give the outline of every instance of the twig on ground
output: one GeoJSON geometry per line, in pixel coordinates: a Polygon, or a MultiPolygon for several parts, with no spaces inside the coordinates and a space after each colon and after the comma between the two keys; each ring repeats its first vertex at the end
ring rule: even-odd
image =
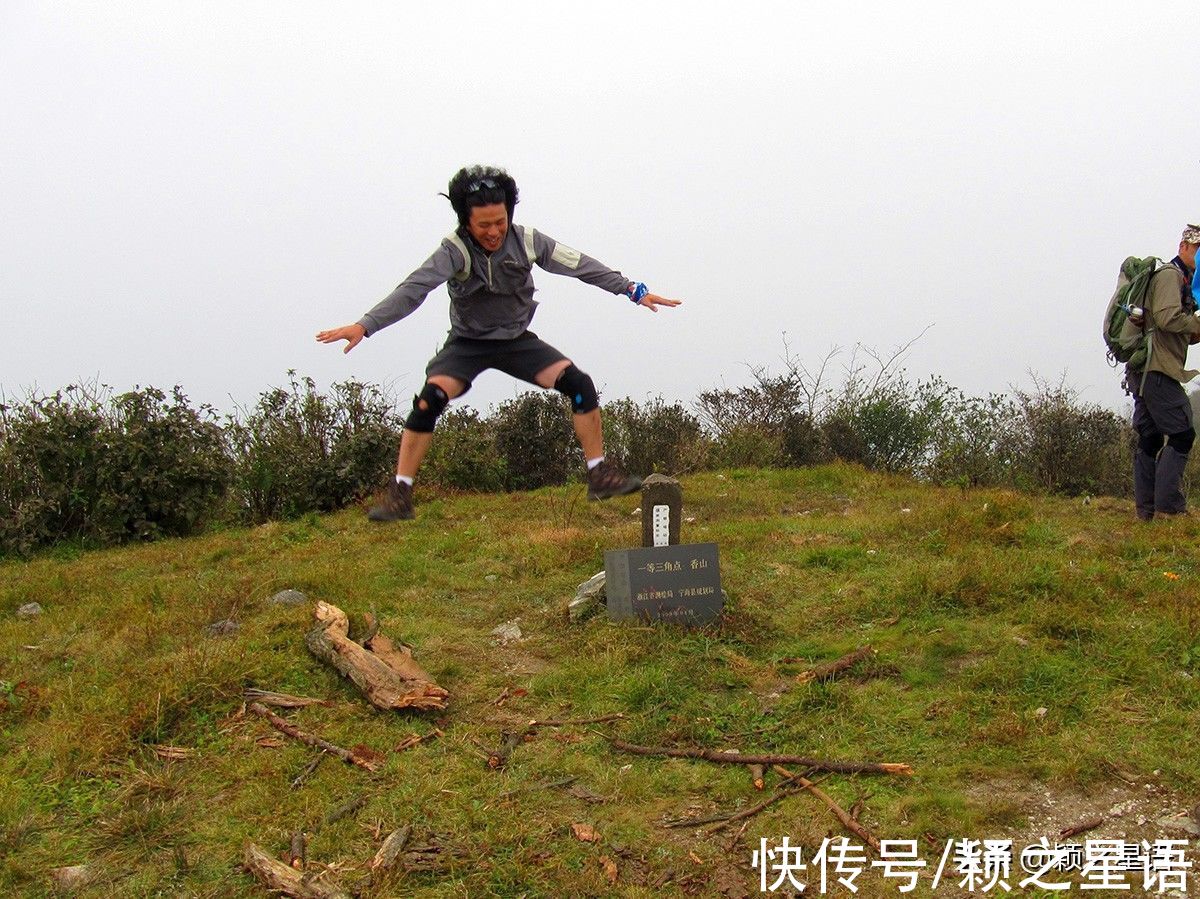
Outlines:
{"type": "Polygon", "coordinates": [[[521,793],[539,791],[545,789],[550,789],[566,787],[571,785],[579,780],[579,776],[572,776],[549,782],[541,782],[523,786],[515,789],[509,790],[501,794],[497,799],[501,801],[512,797],[521,793]]]}
{"type": "Polygon", "coordinates": [[[1104,816],[1100,816],[1063,829],[1059,833],[1059,839],[1066,839],[1094,829],[1103,824],[1105,820],[1104,816]]]}
{"type": "Polygon", "coordinates": [[[253,688],[245,688],[244,693],[245,699],[251,702],[257,701],[266,705],[284,708],[298,708],[316,705],[333,705],[332,701],[312,698],[301,697],[253,688]]]}
{"type": "Polygon", "coordinates": [[[428,733],[424,735],[413,734],[403,739],[394,749],[395,752],[401,752],[425,742],[444,736],[444,732],[440,728],[435,728],[428,733]]]}
{"type": "Polygon", "coordinates": [[[806,671],[797,676],[797,682],[803,684],[815,681],[824,681],[832,679],[875,653],[871,646],[867,645],[832,662],[806,671]]]}
{"type": "Polygon", "coordinates": [[[361,809],[367,802],[367,796],[361,795],[345,802],[328,812],[323,820],[323,826],[331,825],[361,809]]]}
{"type": "Polygon", "coordinates": [[[379,761],[360,752],[345,749],[301,730],[284,719],[274,714],[262,704],[256,702],[249,705],[249,711],[268,720],[271,725],[284,734],[319,749],[337,756],[348,764],[352,764],[373,772],[379,768],[379,761]]]}
{"type": "Polygon", "coordinates": [[[747,767],[749,767],[752,783],[756,790],[761,791],[765,788],[765,767],[761,764],[752,764],[747,767]]]}
{"type": "Polygon", "coordinates": [[[819,799],[824,802],[845,827],[865,841],[878,855],[880,851],[880,843],[878,839],[844,810],[830,797],[804,776],[796,775],[779,765],[774,765],[773,769],[782,776],[792,778],[804,789],[810,792],[819,799]]]}
{"type": "Polygon", "coordinates": [[[309,779],[319,766],[328,753],[324,750],[318,750],[316,756],[311,760],[297,777],[291,782],[291,789],[297,789],[305,783],[309,779]]]}
{"type": "Polygon", "coordinates": [[[910,765],[900,763],[863,763],[823,760],[795,755],[724,753],[702,749],[680,749],[634,745],[615,738],[608,738],[615,749],[637,755],[700,759],[725,764],[802,765],[813,769],[839,773],[874,773],[896,775],[910,775],[914,772],[910,765]]]}
{"type": "Polygon", "coordinates": [[[542,727],[553,727],[576,726],[601,723],[628,719],[624,713],[614,713],[594,718],[580,719],[536,720],[530,721],[527,727],[531,729],[542,727]]]}
{"type": "Polygon", "coordinates": [[[505,766],[513,750],[523,742],[527,731],[515,731],[513,732],[503,732],[502,737],[502,745],[497,749],[489,751],[486,762],[487,768],[497,770],[505,766]]]}

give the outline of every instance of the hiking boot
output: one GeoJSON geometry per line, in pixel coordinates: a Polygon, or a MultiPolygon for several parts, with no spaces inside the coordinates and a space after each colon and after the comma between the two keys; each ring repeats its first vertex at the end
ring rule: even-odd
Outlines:
{"type": "Polygon", "coordinates": [[[397,481],[393,478],[387,485],[381,503],[370,508],[368,515],[370,521],[387,522],[401,520],[408,520],[414,518],[412,495],[412,486],[404,482],[397,481]]]}
{"type": "Polygon", "coordinates": [[[612,462],[606,460],[601,462],[588,472],[588,500],[601,500],[616,496],[628,494],[639,489],[642,483],[640,478],[628,475],[612,462]]]}

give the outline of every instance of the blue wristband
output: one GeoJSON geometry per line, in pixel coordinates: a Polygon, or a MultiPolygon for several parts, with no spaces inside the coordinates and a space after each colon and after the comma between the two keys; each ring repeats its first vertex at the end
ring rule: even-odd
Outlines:
{"type": "Polygon", "coordinates": [[[640,282],[633,282],[626,288],[625,292],[634,304],[640,304],[641,300],[650,293],[644,283],[640,282]]]}

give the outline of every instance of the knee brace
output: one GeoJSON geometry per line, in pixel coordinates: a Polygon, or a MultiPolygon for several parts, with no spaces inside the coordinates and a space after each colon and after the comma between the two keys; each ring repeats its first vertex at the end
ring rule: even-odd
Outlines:
{"type": "Polygon", "coordinates": [[[433,431],[437,418],[444,410],[449,401],[448,395],[439,387],[434,384],[427,382],[419,395],[414,395],[413,408],[405,423],[405,428],[417,432],[429,433],[433,431]],[[421,408],[424,401],[425,408],[421,408]]]}
{"type": "Polygon", "coordinates": [[[1188,430],[1174,434],[1169,435],[1166,445],[1170,446],[1182,455],[1187,455],[1190,451],[1194,442],[1196,435],[1194,428],[1189,428],[1188,430]]]}
{"type": "Polygon", "coordinates": [[[1140,451],[1152,457],[1156,456],[1162,448],[1164,444],[1164,435],[1157,432],[1151,432],[1149,433],[1139,433],[1138,438],[1138,447],[1140,451]]]}
{"type": "Polygon", "coordinates": [[[592,380],[587,374],[578,369],[575,365],[571,364],[560,375],[555,383],[555,388],[570,399],[573,413],[580,414],[589,412],[599,407],[599,399],[592,380]]]}

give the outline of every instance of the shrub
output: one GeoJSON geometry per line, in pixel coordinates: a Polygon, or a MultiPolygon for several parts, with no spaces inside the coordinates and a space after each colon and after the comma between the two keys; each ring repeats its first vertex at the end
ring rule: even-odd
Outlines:
{"type": "Polygon", "coordinates": [[[505,489],[510,491],[534,489],[545,486],[564,484],[585,470],[582,453],[576,440],[569,404],[565,397],[553,392],[526,392],[503,404],[488,418],[493,430],[496,453],[503,466],[505,489]]]}
{"type": "Polygon", "coordinates": [[[1020,409],[1010,397],[992,394],[986,398],[966,397],[957,391],[940,429],[934,436],[931,447],[931,458],[927,474],[930,480],[942,484],[956,484],[965,487],[1013,485],[1015,479],[1015,467],[1019,451],[1017,436],[1020,409]]]}
{"type": "Polygon", "coordinates": [[[145,388],[111,397],[107,388],[76,384],[47,397],[33,397],[14,407],[3,407],[0,424],[0,503],[7,512],[0,521],[0,553],[23,554],[64,539],[106,546],[128,540],[188,535],[216,512],[230,478],[231,464],[220,428],[210,407],[192,408],[179,386],[169,398],[157,388],[145,388]]]}
{"type": "Polygon", "coordinates": [[[394,472],[394,462],[402,423],[393,407],[378,388],[352,380],[333,385],[331,397],[319,394],[311,377],[298,380],[294,372],[289,372],[289,389],[278,388],[262,393],[256,407],[231,420],[227,428],[237,461],[234,491],[235,516],[255,523],[274,518],[292,518],[310,512],[329,512],[369,495],[394,472]]]}
{"type": "Polygon", "coordinates": [[[703,468],[707,447],[699,420],[680,403],[665,403],[660,396],[640,404],[626,398],[604,405],[603,418],[606,457],[614,459],[628,472],[639,475],[654,473],[681,474],[703,468]]]}
{"type": "Polygon", "coordinates": [[[469,407],[455,407],[444,413],[438,421],[433,442],[421,469],[421,480],[447,487],[484,492],[502,491],[507,480],[504,459],[497,453],[495,439],[495,423],[490,419],[482,419],[477,411],[469,407]]]}
{"type": "Polygon", "coordinates": [[[1016,485],[1072,495],[1087,493],[1126,495],[1130,490],[1130,431],[1124,420],[1114,412],[1093,404],[1080,404],[1075,391],[1061,384],[1053,387],[1039,382],[1035,393],[1016,392],[1019,415],[1016,437],[1016,485]]]}

